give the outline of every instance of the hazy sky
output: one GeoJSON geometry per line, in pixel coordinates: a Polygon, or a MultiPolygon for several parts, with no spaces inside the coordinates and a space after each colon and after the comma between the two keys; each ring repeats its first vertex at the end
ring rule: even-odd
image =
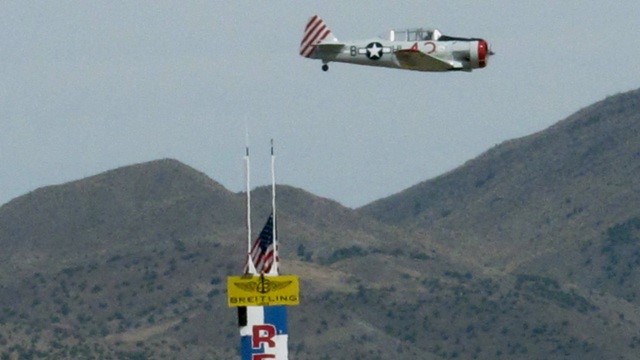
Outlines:
{"type": "Polygon", "coordinates": [[[126,165],[163,158],[175,158],[203,172],[234,192],[244,189],[243,163],[245,128],[249,128],[252,157],[252,185],[269,184],[269,139],[276,139],[277,182],[292,185],[352,207],[360,206],[451,170],[500,142],[540,131],[585,106],[611,95],[640,87],[640,3],[636,1],[452,1],[238,1],[0,1],[0,204],[43,186],[67,182],[126,165]],[[320,14],[340,40],[367,38],[385,34],[389,28],[435,26],[447,35],[487,38],[496,53],[487,68],[469,73],[425,73],[333,63],[326,74],[320,70],[321,63],[297,55],[304,26],[311,15],[320,14]]]}

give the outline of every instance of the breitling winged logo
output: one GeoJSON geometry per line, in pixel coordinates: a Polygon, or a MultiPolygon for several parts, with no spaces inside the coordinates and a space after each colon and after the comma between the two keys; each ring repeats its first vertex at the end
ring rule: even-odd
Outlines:
{"type": "Polygon", "coordinates": [[[261,275],[259,280],[250,281],[242,282],[234,282],[233,284],[238,288],[247,292],[257,292],[263,294],[283,289],[293,283],[293,281],[289,280],[284,281],[270,280],[261,275]]]}
{"type": "Polygon", "coordinates": [[[294,275],[283,275],[245,274],[241,276],[228,276],[227,281],[228,306],[233,307],[258,306],[268,306],[283,305],[290,306],[299,304],[300,295],[299,282],[299,278],[294,275]]]}

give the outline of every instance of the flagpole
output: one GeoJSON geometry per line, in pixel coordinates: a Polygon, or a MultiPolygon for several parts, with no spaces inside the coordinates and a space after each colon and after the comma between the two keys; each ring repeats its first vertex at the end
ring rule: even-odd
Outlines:
{"type": "Polygon", "coordinates": [[[247,212],[247,253],[246,258],[247,260],[245,272],[251,274],[255,274],[256,272],[255,267],[251,258],[251,206],[250,183],[250,159],[249,155],[248,134],[247,130],[246,137],[246,153],[245,157],[246,171],[246,190],[247,198],[246,196],[247,212]]]}
{"type": "Polygon", "coordinates": [[[273,245],[274,249],[273,254],[273,265],[271,269],[270,273],[275,275],[279,274],[278,263],[278,249],[277,245],[276,206],[276,194],[275,171],[275,166],[274,143],[272,138],[271,140],[271,165],[272,187],[272,205],[273,227],[272,231],[273,239],[273,245]]]}

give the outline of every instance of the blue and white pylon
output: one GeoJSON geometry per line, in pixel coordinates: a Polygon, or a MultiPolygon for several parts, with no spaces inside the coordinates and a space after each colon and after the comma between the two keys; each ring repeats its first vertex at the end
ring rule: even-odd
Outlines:
{"type": "MultiPolygon", "coordinates": [[[[288,360],[288,339],[287,310],[286,306],[280,305],[276,306],[247,306],[238,308],[238,320],[241,338],[241,360],[264,360],[268,359],[283,360],[288,360]]],[[[273,143],[272,139],[271,144],[272,201],[272,213],[273,219],[272,230],[273,250],[272,254],[273,260],[272,264],[266,273],[261,268],[257,268],[251,255],[252,251],[251,237],[250,180],[250,172],[249,149],[247,144],[245,157],[246,165],[247,205],[247,252],[245,268],[245,275],[260,276],[279,276],[279,261],[277,247],[276,215],[275,200],[275,177],[273,143]]]]}

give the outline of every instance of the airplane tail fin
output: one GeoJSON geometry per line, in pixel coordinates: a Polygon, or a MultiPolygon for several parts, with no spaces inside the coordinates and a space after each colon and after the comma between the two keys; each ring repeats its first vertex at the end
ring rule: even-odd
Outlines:
{"type": "Polygon", "coordinates": [[[313,15],[309,20],[305,28],[304,34],[300,46],[300,55],[304,57],[311,58],[313,57],[318,44],[324,42],[330,42],[337,43],[338,41],[326,24],[318,15],[313,15]]]}

